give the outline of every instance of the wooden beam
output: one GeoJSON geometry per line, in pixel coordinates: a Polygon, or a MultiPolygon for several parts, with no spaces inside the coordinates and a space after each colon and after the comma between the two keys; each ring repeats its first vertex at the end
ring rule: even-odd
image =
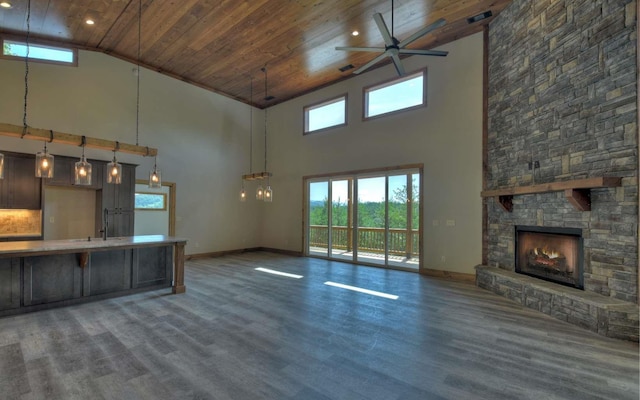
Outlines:
{"type": "Polygon", "coordinates": [[[565,189],[565,196],[570,203],[579,211],[590,211],[591,209],[590,189],[565,189]]]}
{"type": "Polygon", "coordinates": [[[598,188],[617,187],[621,185],[621,177],[597,177],[584,179],[555,182],[543,184],[490,190],[484,190],[480,193],[482,197],[489,197],[511,195],[519,195],[562,191],[568,189],[587,189],[598,188]]]}
{"type": "MultiPolygon", "coordinates": [[[[83,136],[79,135],[43,129],[28,127],[24,136],[22,126],[3,123],[0,123],[0,136],[4,136],[57,143],[75,146],[81,146],[83,136]]],[[[141,146],[85,136],[85,147],[111,151],[116,150],[119,152],[152,157],[157,155],[158,151],[156,148],[141,146]]]]}

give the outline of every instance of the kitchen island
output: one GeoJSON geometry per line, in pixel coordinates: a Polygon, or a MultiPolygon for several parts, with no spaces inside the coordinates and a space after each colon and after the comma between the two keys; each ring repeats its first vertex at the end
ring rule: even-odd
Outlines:
{"type": "Polygon", "coordinates": [[[186,239],[160,235],[122,237],[57,240],[0,242],[0,316],[27,312],[59,306],[124,295],[137,292],[172,287],[172,293],[184,293],[184,250],[186,239]]]}

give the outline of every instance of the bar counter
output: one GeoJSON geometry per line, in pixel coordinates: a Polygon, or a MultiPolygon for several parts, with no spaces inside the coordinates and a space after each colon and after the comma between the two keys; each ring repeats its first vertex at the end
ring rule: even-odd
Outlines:
{"type": "Polygon", "coordinates": [[[20,313],[104,298],[119,296],[141,291],[171,287],[174,294],[185,292],[184,279],[184,250],[186,239],[160,235],[142,236],[80,239],[0,242],[0,316],[20,313]]]}

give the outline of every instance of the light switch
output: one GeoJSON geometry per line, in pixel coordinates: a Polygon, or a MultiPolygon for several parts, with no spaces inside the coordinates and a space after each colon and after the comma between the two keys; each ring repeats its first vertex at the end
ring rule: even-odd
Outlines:
{"type": "Polygon", "coordinates": [[[55,218],[52,216],[50,217],[49,218],[49,222],[53,224],[55,222],[55,218]]]}
{"type": "Polygon", "coordinates": [[[446,220],[446,225],[449,226],[455,226],[455,220],[446,220]]]}

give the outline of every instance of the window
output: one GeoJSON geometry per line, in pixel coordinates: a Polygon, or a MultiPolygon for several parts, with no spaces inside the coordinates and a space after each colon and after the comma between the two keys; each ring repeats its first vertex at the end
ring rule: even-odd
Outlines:
{"type": "Polygon", "coordinates": [[[366,119],[390,113],[422,107],[426,104],[426,69],[416,73],[385,83],[370,87],[364,89],[364,118],[366,119]]]}
{"type": "Polygon", "coordinates": [[[306,134],[329,128],[346,125],[346,113],[347,95],[345,94],[338,97],[316,104],[304,107],[304,133],[306,134]]]}
{"type": "MultiPolygon", "coordinates": [[[[29,45],[29,60],[42,61],[60,64],[73,65],[77,65],[76,58],[77,50],[31,43],[29,45]]],[[[2,58],[19,58],[23,59],[27,54],[27,46],[26,42],[15,40],[11,40],[3,38],[2,41],[3,47],[2,58]]]]}
{"type": "Polygon", "coordinates": [[[157,193],[135,192],[135,210],[158,211],[164,211],[167,209],[166,200],[166,193],[157,193]]]}

